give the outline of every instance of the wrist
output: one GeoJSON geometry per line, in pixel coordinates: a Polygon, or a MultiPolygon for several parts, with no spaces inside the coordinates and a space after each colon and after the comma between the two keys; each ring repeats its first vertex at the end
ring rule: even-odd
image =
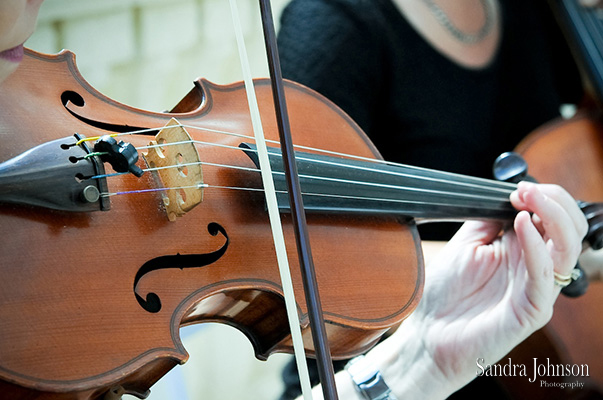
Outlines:
{"type": "Polygon", "coordinates": [[[442,373],[427,346],[425,339],[429,333],[427,324],[416,315],[411,315],[400,327],[396,333],[367,354],[367,358],[378,368],[384,380],[397,398],[417,398],[444,399],[450,395],[455,389],[452,381],[442,373]]]}
{"type": "Polygon", "coordinates": [[[361,355],[349,361],[345,368],[353,382],[355,388],[358,394],[365,400],[397,400],[392,391],[384,380],[382,375],[377,366],[369,361],[365,356],[361,355]]]}

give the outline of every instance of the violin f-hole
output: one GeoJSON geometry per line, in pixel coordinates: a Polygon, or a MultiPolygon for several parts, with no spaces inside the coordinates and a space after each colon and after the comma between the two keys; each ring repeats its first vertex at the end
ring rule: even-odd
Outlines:
{"type": "Polygon", "coordinates": [[[85,116],[78,108],[83,110],[86,102],[83,96],[76,92],[68,89],[61,94],[61,102],[66,111],[79,120],[88,125],[108,131],[116,133],[121,133],[137,131],[144,131],[144,135],[155,135],[159,130],[148,130],[148,128],[138,126],[115,124],[110,122],[94,120],[85,116]]]}
{"type": "Polygon", "coordinates": [[[162,306],[159,296],[153,292],[149,292],[144,299],[136,291],[137,285],[141,278],[150,272],[163,269],[171,269],[200,268],[214,263],[220,259],[225,253],[229,244],[229,238],[224,228],[217,223],[213,222],[208,225],[208,231],[210,235],[215,236],[219,233],[223,235],[225,239],[225,243],[217,250],[213,252],[204,254],[188,254],[184,255],[180,254],[162,256],[151,259],[141,266],[135,277],[133,288],[136,299],[142,308],[150,313],[156,313],[160,311],[162,306]]]}

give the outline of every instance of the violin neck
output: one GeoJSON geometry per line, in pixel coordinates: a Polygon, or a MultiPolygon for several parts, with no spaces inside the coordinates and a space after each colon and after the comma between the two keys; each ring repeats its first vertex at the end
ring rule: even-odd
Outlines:
{"type": "MultiPolygon", "coordinates": [[[[402,216],[423,220],[453,220],[484,219],[511,220],[516,213],[509,200],[509,196],[516,186],[512,184],[403,165],[349,159],[302,152],[295,152],[304,207],[307,212],[402,216]]],[[[279,207],[283,213],[289,211],[289,205],[286,182],[279,149],[269,147],[268,152],[273,174],[279,207]]],[[[255,145],[245,144],[241,146],[257,166],[258,162],[255,145]]]]}
{"type": "Polygon", "coordinates": [[[564,32],[576,59],[587,76],[592,86],[595,95],[599,101],[603,101],[603,15],[597,7],[590,8],[582,6],[575,0],[549,0],[549,1],[564,32]]]}

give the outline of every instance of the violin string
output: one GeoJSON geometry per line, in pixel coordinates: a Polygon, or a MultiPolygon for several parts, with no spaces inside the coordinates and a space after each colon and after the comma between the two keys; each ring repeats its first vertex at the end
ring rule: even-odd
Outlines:
{"type": "MultiPolygon", "coordinates": [[[[353,159],[373,163],[405,168],[421,172],[431,172],[428,168],[419,167],[406,164],[393,162],[374,158],[360,156],[334,151],[301,145],[294,145],[294,147],[300,150],[311,151],[328,155],[353,159]]],[[[482,178],[462,175],[451,172],[443,171],[436,171],[443,176],[448,176],[453,179],[459,177],[464,179],[473,180],[479,183],[490,182],[495,182],[500,186],[514,189],[515,185],[507,182],[493,181],[482,178]]],[[[182,127],[192,129],[237,137],[254,140],[253,137],[237,133],[208,129],[192,125],[182,125],[182,127]]],[[[266,142],[280,146],[280,142],[273,140],[266,139],[266,142]]],[[[370,170],[373,172],[385,172],[381,170],[370,170]]],[[[206,142],[207,145],[212,146],[212,142],[206,142]]],[[[232,148],[240,150],[239,147],[233,146],[232,148]]],[[[301,160],[300,156],[295,157],[301,160]]],[[[341,166],[341,164],[335,164],[341,166]]]]}
{"type": "MultiPolygon", "coordinates": [[[[369,186],[381,189],[388,189],[402,191],[422,193],[432,195],[444,195],[463,199],[467,200],[471,199],[483,201],[493,201],[506,202],[511,191],[503,188],[490,188],[492,196],[481,195],[477,195],[461,191],[449,191],[426,189],[418,187],[393,185],[346,179],[334,178],[303,174],[299,174],[300,178],[315,180],[320,180],[351,185],[369,186]],[[503,194],[503,197],[494,197],[499,193],[503,194]]],[[[254,168],[232,165],[222,164],[203,161],[143,169],[146,171],[158,171],[171,168],[182,168],[190,166],[202,165],[223,168],[235,169],[250,172],[259,172],[258,168],[254,168]]],[[[418,177],[413,175],[393,173],[395,175],[446,183],[451,183],[440,179],[418,177]]],[[[126,172],[94,176],[89,179],[97,179],[126,174],[126,172]]],[[[149,191],[123,191],[115,194],[144,193],[149,191]]],[[[332,165],[351,167],[357,167],[361,169],[366,169],[366,167],[356,166],[352,166],[336,163],[332,163],[332,165]]],[[[385,199],[362,197],[364,199],[380,201],[385,199]]],[[[219,145],[225,147],[240,150],[238,147],[227,145],[219,145]]],[[[280,171],[272,171],[273,175],[285,175],[280,171]]],[[[306,195],[320,195],[320,193],[303,193],[306,195]]],[[[161,190],[176,189],[180,189],[173,187],[171,188],[161,188],[161,190]]],[[[307,161],[315,161],[322,162],[318,160],[307,159],[307,161]]],[[[472,184],[465,184],[469,186],[476,186],[472,184]]],[[[298,157],[300,161],[304,157],[298,157]]],[[[390,172],[388,171],[376,171],[379,172],[390,172]]],[[[455,184],[463,184],[463,183],[456,182],[455,184]]]]}
{"type": "MultiPolygon", "coordinates": [[[[426,189],[416,187],[391,185],[359,181],[300,174],[300,177],[309,179],[326,180],[333,182],[354,185],[365,185],[395,190],[421,192],[427,194],[447,195],[467,199],[471,198],[486,201],[490,200],[506,202],[511,191],[515,189],[516,185],[503,182],[493,181],[480,178],[460,176],[464,179],[479,182],[485,182],[490,185],[495,184],[499,187],[485,187],[476,183],[462,182],[418,175],[395,171],[387,171],[371,168],[365,166],[344,164],[334,161],[309,158],[299,155],[298,160],[366,171],[434,182],[461,186],[465,188],[489,189],[493,195],[500,193],[506,196],[501,198],[470,194],[462,191],[457,192],[426,189]]],[[[236,150],[241,151],[241,147],[224,144],[195,140],[187,140],[178,142],[155,144],[144,146],[139,146],[137,150],[156,148],[186,144],[190,143],[236,150]]],[[[225,168],[232,168],[246,171],[259,172],[259,169],[246,167],[205,162],[187,163],[146,169],[143,171],[156,171],[169,168],[180,168],[197,165],[207,165],[225,168]]],[[[415,170],[432,172],[424,168],[408,166],[403,164],[388,163],[386,164],[408,168],[415,170]]],[[[126,173],[114,173],[94,176],[90,179],[98,179],[121,175],[126,173]]],[[[141,132],[158,131],[155,129],[146,129],[123,133],[123,135],[133,134],[141,132]]],[[[205,129],[189,125],[178,124],[170,127],[186,127],[194,129],[205,129]]],[[[146,191],[124,191],[115,194],[142,193],[146,191]]],[[[455,177],[460,175],[443,172],[442,176],[455,177]]],[[[253,138],[240,134],[232,133],[232,135],[249,139],[253,138]]],[[[385,201],[385,199],[373,198],[363,198],[378,201],[385,201]]],[[[216,133],[225,134],[225,131],[210,130],[216,133]]],[[[322,195],[319,193],[305,193],[305,195],[322,195]]],[[[383,160],[377,160],[366,158],[366,160],[373,162],[383,160]]],[[[161,188],[161,190],[177,189],[179,188],[161,188]]],[[[256,152],[253,148],[244,150],[256,152]]],[[[281,172],[273,172],[273,174],[284,174],[281,172]]],[[[337,153],[345,157],[342,153],[337,153]]]]}
{"type": "Polygon", "coordinates": [[[176,146],[184,144],[190,144],[190,143],[210,146],[211,147],[218,147],[225,148],[229,149],[242,150],[240,147],[231,145],[202,141],[192,139],[190,140],[181,141],[177,142],[173,142],[143,146],[136,147],[137,150],[146,149],[159,148],[172,146],[176,146]]]}
{"type": "MultiPolygon", "coordinates": [[[[372,163],[405,168],[420,172],[431,172],[431,170],[421,167],[361,156],[300,145],[294,145],[294,147],[301,150],[312,151],[324,154],[364,161],[372,163]]],[[[115,134],[114,136],[130,135],[134,135],[142,133],[155,132],[162,129],[182,127],[183,128],[229,136],[255,141],[255,137],[239,133],[213,129],[181,123],[160,128],[151,128],[115,134]]],[[[446,171],[436,171],[442,176],[450,177],[452,182],[456,179],[461,178],[467,180],[475,181],[477,185],[488,183],[490,184],[495,183],[502,188],[515,189],[515,184],[506,182],[494,181],[482,178],[462,175],[446,171]]],[[[137,149],[146,149],[191,143],[216,147],[220,147],[241,150],[238,146],[227,145],[218,143],[195,140],[157,144],[137,147],[137,149]]],[[[381,173],[396,173],[377,169],[371,170],[366,171],[381,173]]],[[[273,140],[265,139],[266,142],[273,144],[280,145],[280,142],[273,140]]],[[[350,165],[342,164],[334,164],[332,165],[348,167],[350,165]]],[[[316,160],[310,158],[309,162],[315,162],[316,160]]],[[[81,140],[91,139],[90,140],[96,139],[92,137],[81,140]]],[[[250,148],[245,151],[255,151],[250,148]]],[[[301,159],[302,155],[295,158],[301,159]]]]}
{"type": "MultiPolygon", "coordinates": [[[[394,171],[387,171],[364,167],[365,166],[344,164],[331,161],[323,160],[318,160],[301,156],[296,159],[305,161],[319,163],[328,165],[353,169],[369,172],[374,172],[382,174],[428,181],[432,182],[450,184],[472,188],[483,189],[484,187],[480,185],[465,182],[451,181],[439,178],[423,176],[424,175],[414,175],[402,172],[394,171]]],[[[488,188],[494,192],[501,192],[506,194],[510,193],[509,189],[515,189],[515,185],[498,185],[495,187],[490,187],[488,188]]],[[[485,181],[489,183],[499,183],[495,181],[485,181]]]]}
{"type": "MultiPolygon", "coordinates": [[[[336,161],[328,160],[319,160],[305,157],[301,154],[296,156],[296,160],[323,164],[331,166],[354,169],[363,171],[408,178],[440,183],[453,184],[470,188],[483,189],[483,185],[465,182],[451,181],[439,178],[429,177],[396,171],[388,171],[357,165],[344,164],[336,161]]],[[[226,148],[241,151],[241,147],[215,143],[195,140],[152,145],[138,147],[137,149],[144,149],[191,143],[226,148]]],[[[502,193],[508,194],[510,190],[514,190],[516,185],[505,182],[487,180],[480,178],[462,176],[466,179],[472,180],[476,179],[482,183],[486,182],[490,184],[495,184],[497,187],[489,187],[494,191],[498,191],[502,193]]],[[[253,149],[245,149],[245,151],[258,152],[253,149]]],[[[423,172],[432,172],[426,169],[422,169],[423,172]]],[[[397,165],[401,167],[409,167],[402,164],[397,165]]],[[[281,158],[281,153],[275,155],[281,158]]],[[[449,176],[449,172],[443,174],[449,176]]],[[[362,183],[360,181],[355,182],[362,183]]],[[[436,172],[441,173],[441,171],[436,172]]]]}
{"type": "MultiPolygon", "coordinates": [[[[397,199],[377,197],[357,196],[338,194],[303,192],[303,196],[316,196],[342,199],[346,199],[407,204],[415,204],[435,206],[442,206],[451,205],[445,203],[430,201],[419,201],[403,199],[397,199]]],[[[264,191],[260,188],[225,186],[200,183],[202,184],[174,187],[146,189],[116,192],[113,193],[109,192],[100,194],[104,197],[127,194],[145,193],[192,188],[211,188],[228,189],[252,191],[264,191]]],[[[481,206],[479,205],[471,206],[475,208],[489,208],[485,202],[493,202],[495,207],[509,202],[508,197],[496,197],[475,195],[471,195],[460,193],[449,193],[449,192],[420,189],[419,190],[428,194],[455,195],[465,200],[476,200],[484,202],[481,206]]],[[[300,174],[300,178],[320,179],[324,179],[339,183],[344,183],[355,184],[358,182],[338,179],[321,177],[317,178],[309,175],[300,174]]],[[[258,172],[257,168],[240,167],[211,163],[205,163],[209,166],[222,167],[245,170],[245,171],[258,172]]],[[[410,188],[398,187],[391,185],[391,189],[406,190],[414,190],[418,188],[410,188]]],[[[286,194],[286,191],[281,190],[277,190],[278,193],[286,194]]],[[[285,173],[279,172],[272,173],[282,175],[285,173]]],[[[162,169],[170,167],[158,167],[162,169]]]]}
{"type": "MultiPolygon", "coordinates": [[[[359,200],[379,202],[385,202],[401,204],[409,204],[425,206],[439,206],[443,207],[450,206],[450,203],[432,202],[428,202],[413,200],[382,198],[359,196],[322,193],[309,193],[303,192],[302,195],[307,196],[324,197],[340,199],[359,200]]],[[[254,191],[264,191],[260,188],[234,187],[205,184],[207,188],[235,190],[254,191]]],[[[501,205],[496,203],[494,207],[489,207],[484,204],[473,206],[474,209],[497,209],[496,205],[501,205]]],[[[282,194],[287,194],[287,192],[283,190],[278,190],[275,192],[282,194]]]]}
{"type": "MultiPolygon", "coordinates": [[[[400,186],[353,180],[348,180],[310,175],[300,174],[300,177],[318,180],[325,180],[337,183],[342,183],[354,185],[369,186],[384,189],[391,189],[405,191],[422,192],[428,194],[437,194],[463,198],[471,198],[483,200],[489,200],[506,201],[507,197],[516,186],[511,185],[511,188],[506,187],[485,187],[470,183],[462,182],[447,181],[442,179],[413,175],[392,171],[386,171],[322,160],[317,160],[298,156],[297,159],[311,162],[324,163],[328,165],[356,169],[414,179],[418,179],[433,182],[442,183],[470,188],[486,189],[491,191],[492,195],[499,193],[504,195],[505,197],[496,198],[492,197],[475,195],[461,191],[457,192],[425,189],[417,187],[407,186],[400,186]]],[[[255,172],[259,172],[259,168],[254,168],[200,161],[195,162],[143,169],[149,172],[172,168],[182,168],[188,166],[204,165],[255,172]]],[[[199,144],[207,144],[231,149],[242,150],[238,147],[234,146],[197,141],[193,140],[192,142],[199,144]]],[[[127,174],[127,172],[117,173],[93,176],[89,179],[98,179],[127,174]]],[[[177,142],[145,146],[146,147],[159,147],[187,143],[192,141],[183,141],[185,142],[177,142]]],[[[283,172],[273,171],[273,174],[278,174],[283,175],[283,172]]],[[[252,148],[247,151],[255,151],[252,148]]],[[[490,182],[500,183],[495,181],[487,181],[490,182]]]]}
{"type": "Polygon", "coordinates": [[[147,133],[152,133],[156,132],[161,129],[167,128],[166,126],[161,128],[146,128],[138,130],[130,131],[126,132],[114,133],[100,136],[85,137],[79,140],[74,144],[78,146],[84,142],[95,141],[99,139],[104,136],[113,137],[125,136],[142,134],[147,133]]]}
{"type": "MultiPolygon", "coordinates": [[[[380,189],[388,189],[411,192],[418,192],[431,195],[442,195],[466,199],[471,199],[483,201],[500,201],[504,202],[508,200],[508,196],[512,191],[503,192],[505,196],[497,197],[494,195],[498,194],[500,189],[496,188],[491,192],[492,196],[481,195],[477,195],[461,191],[456,192],[439,190],[427,189],[416,187],[384,184],[337,178],[326,177],[303,174],[299,174],[300,178],[315,180],[320,180],[350,185],[371,186],[380,189]]],[[[191,166],[201,165],[239,170],[250,172],[259,172],[259,169],[254,167],[247,167],[215,163],[203,161],[204,162],[195,162],[159,167],[149,168],[142,170],[152,172],[172,168],[179,168],[191,166]]],[[[90,179],[98,179],[110,176],[114,176],[117,174],[111,174],[107,175],[99,175],[91,177],[90,179]]],[[[272,171],[272,175],[284,175],[283,171],[272,171]]],[[[320,195],[320,193],[303,193],[306,195],[320,195]]],[[[180,187],[170,187],[162,189],[180,189],[180,187]]],[[[127,192],[119,192],[119,194],[126,194],[127,192]]],[[[128,173],[116,173],[120,175],[128,173]]],[[[376,197],[375,200],[380,200],[376,197]]]]}
{"type": "Polygon", "coordinates": [[[206,188],[210,186],[204,183],[201,184],[176,187],[164,188],[155,188],[135,190],[128,191],[114,192],[106,192],[100,193],[101,197],[109,197],[118,195],[131,194],[158,192],[172,190],[188,189],[191,188],[195,189],[206,188]]]}
{"type": "MultiPolygon", "coordinates": [[[[354,169],[407,178],[423,180],[431,182],[442,183],[476,189],[485,189],[485,187],[477,184],[465,182],[450,181],[443,179],[423,176],[394,171],[386,171],[355,165],[343,164],[335,161],[319,160],[304,157],[300,155],[297,160],[324,164],[332,166],[354,169]]],[[[407,186],[397,186],[352,180],[346,180],[308,175],[303,175],[304,178],[315,179],[331,180],[335,182],[353,184],[374,186],[378,188],[384,188],[405,190],[412,191],[419,191],[432,194],[447,194],[453,196],[473,196],[462,192],[451,192],[432,191],[425,189],[407,186]]],[[[228,168],[259,172],[259,169],[230,165],[210,163],[208,162],[194,162],[167,166],[143,169],[146,171],[156,171],[169,168],[181,168],[185,166],[202,165],[210,165],[228,168]]],[[[143,146],[138,147],[138,149],[145,149],[192,143],[211,146],[215,146],[240,151],[241,147],[216,143],[195,140],[185,141],[143,146]]],[[[500,187],[488,187],[493,193],[498,192],[508,196],[513,189],[515,189],[515,185],[502,182],[484,180],[480,178],[475,178],[493,184],[501,184],[500,187]]],[[[120,174],[109,174],[107,175],[98,175],[91,178],[98,179],[120,174]]],[[[256,150],[250,149],[246,149],[246,151],[256,152],[256,150]]],[[[272,172],[277,173],[282,174],[282,172],[272,172]]]]}
{"type": "MultiPolygon", "coordinates": [[[[201,184],[166,188],[155,188],[116,192],[108,192],[100,193],[101,197],[110,197],[118,195],[132,194],[149,193],[166,191],[170,190],[191,189],[217,189],[241,191],[264,192],[264,189],[260,188],[215,185],[204,183],[201,184]]],[[[314,193],[302,192],[302,196],[310,196],[343,199],[391,203],[400,204],[445,207],[450,205],[449,203],[435,202],[429,202],[413,200],[383,198],[334,194],[322,193],[314,193]]],[[[473,209],[494,210],[498,210],[500,206],[509,202],[503,201],[489,206],[484,203],[472,206],[473,209]]],[[[287,194],[286,190],[275,190],[279,194],[287,194]]]]}

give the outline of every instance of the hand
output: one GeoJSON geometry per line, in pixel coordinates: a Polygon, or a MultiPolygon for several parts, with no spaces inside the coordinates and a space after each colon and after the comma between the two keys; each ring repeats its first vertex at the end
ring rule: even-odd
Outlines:
{"type": "Polygon", "coordinates": [[[554,302],[561,290],[554,282],[554,271],[565,276],[572,270],[581,251],[581,243],[587,229],[587,223],[573,198],[557,185],[539,185],[523,182],[511,196],[511,202],[520,211],[514,222],[514,230],[508,229],[501,235],[502,225],[497,223],[475,222],[466,223],[427,268],[424,295],[417,309],[393,336],[375,349],[376,358],[388,360],[382,366],[387,372],[386,380],[394,380],[397,389],[403,386],[395,375],[417,370],[418,364],[429,377],[423,385],[422,374],[413,378],[422,395],[444,397],[463,386],[476,377],[476,359],[483,358],[482,365],[495,363],[533,332],[547,323],[552,315],[554,302]]]}

